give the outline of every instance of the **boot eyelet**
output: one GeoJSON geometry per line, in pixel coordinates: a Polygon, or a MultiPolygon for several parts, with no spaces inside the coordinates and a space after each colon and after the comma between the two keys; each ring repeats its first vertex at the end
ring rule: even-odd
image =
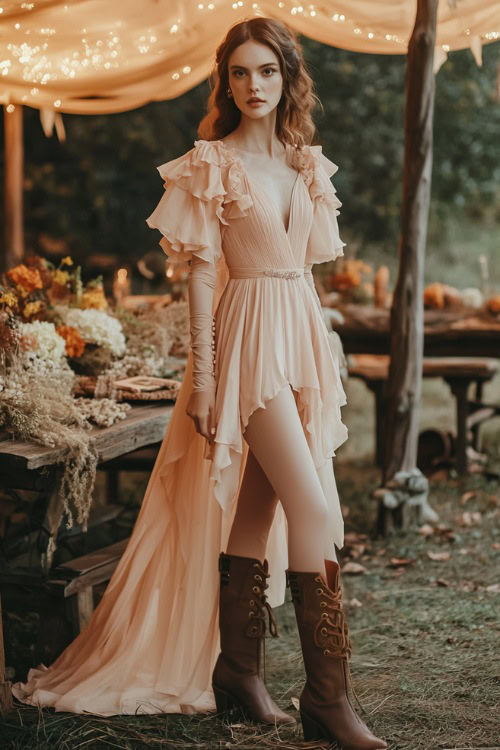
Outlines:
{"type": "Polygon", "coordinates": [[[260,592],[259,588],[256,586],[255,585],[252,589],[253,592],[257,594],[260,592]]]}
{"type": "Polygon", "coordinates": [[[321,619],[328,619],[328,612],[327,614],[326,612],[321,614],[321,619]]]}
{"type": "Polygon", "coordinates": [[[256,580],[262,581],[262,577],[259,575],[255,575],[254,578],[256,580]]]}
{"type": "Polygon", "coordinates": [[[260,567],[258,563],[256,563],[252,566],[256,568],[260,567]]]}
{"type": "Polygon", "coordinates": [[[254,600],[250,600],[249,604],[251,605],[249,606],[253,606],[255,605],[255,601],[254,600]]]}
{"type": "Polygon", "coordinates": [[[316,592],[319,596],[320,595],[323,593],[323,589],[321,588],[317,588],[316,592]]]}
{"type": "Polygon", "coordinates": [[[327,605],[327,603],[325,602],[321,602],[320,605],[322,607],[326,607],[327,605]]]}
{"type": "Polygon", "coordinates": [[[330,653],[330,652],[327,648],[324,652],[324,655],[328,656],[330,653]]]}
{"type": "Polygon", "coordinates": [[[328,633],[327,629],[323,627],[322,629],[321,627],[321,632],[323,635],[327,635],[328,633]]]}
{"type": "Polygon", "coordinates": [[[320,576],[317,576],[315,579],[316,582],[321,583],[322,583],[322,580],[320,576]]]}
{"type": "Polygon", "coordinates": [[[258,631],[258,628],[255,626],[253,626],[250,630],[250,632],[254,633],[258,631]]]}

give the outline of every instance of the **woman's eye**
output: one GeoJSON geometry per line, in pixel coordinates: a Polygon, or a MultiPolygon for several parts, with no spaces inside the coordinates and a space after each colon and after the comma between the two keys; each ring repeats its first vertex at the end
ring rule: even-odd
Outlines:
{"type": "Polygon", "coordinates": [[[266,68],[268,69],[264,69],[264,73],[269,72],[271,74],[272,74],[276,71],[275,70],[271,68],[266,68]]]}

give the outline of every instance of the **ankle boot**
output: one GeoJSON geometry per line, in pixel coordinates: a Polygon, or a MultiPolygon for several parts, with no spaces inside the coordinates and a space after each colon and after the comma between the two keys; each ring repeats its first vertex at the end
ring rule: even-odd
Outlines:
{"type": "Polygon", "coordinates": [[[265,580],[269,577],[267,560],[262,564],[260,560],[221,553],[219,559],[220,583],[220,601],[219,616],[221,643],[221,652],[216,662],[212,677],[212,684],[218,712],[223,712],[235,707],[241,708],[250,719],[267,724],[296,723],[295,719],[282,711],[270,697],[260,675],[260,656],[264,643],[266,627],[266,609],[269,617],[269,631],[274,638],[278,636],[276,623],[265,593],[268,586],[265,580]]]}
{"type": "Polygon", "coordinates": [[[340,750],[376,750],[387,748],[387,743],[373,735],[366,725],[358,716],[351,703],[348,691],[348,659],[352,653],[348,627],[342,605],[342,594],[340,582],[340,568],[337,562],[326,560],[327,583],[320,573],[287,571],[287,577],[295,610],[307,679],[300,698],[300,711],[305,741],[326,739],[330,744],[336,742],[340,750]]]}

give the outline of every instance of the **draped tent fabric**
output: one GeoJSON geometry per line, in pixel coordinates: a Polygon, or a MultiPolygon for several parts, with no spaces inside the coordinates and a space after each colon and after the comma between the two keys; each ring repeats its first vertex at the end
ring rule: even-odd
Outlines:
{"type": "MultiPolygon", "coordinates": [[[[366,53],[405,54],[415,19],[417,0],[324,0],[317,4],[301,4],[300,0],[261,0],[257,3],[246,0],[141,0],[34,0],[22,3],[17,0],[8,0],[0,5],[0,100],[4,104],[21,104],[51,111],[55,122],[60,121],[59,113],[100,114],[126,111],[148,103],[177,97],[207,78],[213,66],[215,49],[230,25],[239,20],[257,15],[270,16],[285,21],[297,32],[331,46],[366,53]]],[[[482,45],[500,39],[500,0],[439,0],[435,57],[435,73],[446,59],[448,50],[469,48],[480,66],[482,45]]]]}

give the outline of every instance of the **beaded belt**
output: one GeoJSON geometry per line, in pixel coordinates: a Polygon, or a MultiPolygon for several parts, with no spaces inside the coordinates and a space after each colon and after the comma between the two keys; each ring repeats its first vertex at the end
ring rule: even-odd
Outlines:
{"type": "Polygon", "coordinates": [[[269,268],[263,269],[235,267],[229,269],[229,274],[230,278],[252,278],[270,276],[289,279],[294,278],[298,278],[304,274],[304,268],[295,268],[289,269],[279,268],[269,268]]]}

